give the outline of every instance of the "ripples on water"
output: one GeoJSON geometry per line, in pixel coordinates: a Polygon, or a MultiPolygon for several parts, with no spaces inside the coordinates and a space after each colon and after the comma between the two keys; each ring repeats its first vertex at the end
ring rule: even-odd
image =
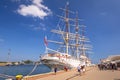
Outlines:
{"type": "MultiPolygon", "coordinates": [[[[4,74],[12,76],[16,76],[16,75],[20,74],[24,76],[28,75],[32,70],[33,69],[35,65],[20,65],[16,66],[1,66],[0,69],[0,74],[4,74]]],[[[40,64],[40,66],[39,64],[35,70],[31,75],[37,74],[46,73],[51,71],[47,66],[40,64]]],[[[0,77],[0,80],[6,80],[4,79],[0,77]]]]}

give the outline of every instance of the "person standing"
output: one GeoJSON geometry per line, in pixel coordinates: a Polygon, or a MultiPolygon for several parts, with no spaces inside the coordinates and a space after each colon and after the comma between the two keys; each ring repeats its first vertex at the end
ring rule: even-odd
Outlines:
{"type": "Polygon", "coordinates": [[[86,70],[85,69],[85,65],[81,66],[81,70],[84,74],[86,70]]]}
{"type": "Polygon", "coordinates": [[[77,69],[79,73],[80,76],[81,74],[81,65],[79,64],[77,68],[77,69]]]}
{"type": "Polygon", "coordinates": [[[68,69],[67,66],[64,66],[64,69],[67,73],[68,69]]]}
{"type": "Polygon", "coordinates": [[[55,75],[56,75],[57,69],[57,65],[55,65],[54,70],[55,75]]]}

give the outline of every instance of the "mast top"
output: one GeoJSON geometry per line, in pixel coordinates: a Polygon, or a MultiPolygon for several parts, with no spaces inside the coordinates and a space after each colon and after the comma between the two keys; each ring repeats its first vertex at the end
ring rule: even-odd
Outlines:
{"type": "Polygon", "coordinates": [[[69,2],[67,2],[67,5],[69,5],[69,2]]]}

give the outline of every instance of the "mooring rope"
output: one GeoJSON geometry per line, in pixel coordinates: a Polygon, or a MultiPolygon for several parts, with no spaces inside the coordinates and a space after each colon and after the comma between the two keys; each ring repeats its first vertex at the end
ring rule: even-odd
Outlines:
{"type": "Polygon", "coordinates": [[[13,76],[2,74],[0,74],[0,77],[3,78],[10,78],[15,79],[15,77],[13,76]]]}
{"type": "MultiPolygon", "coordinates": [[[[8,79],[6,78],[15,79],[16,77],[17,76],[12,76],[4,74],[1,74],[0,72],[0,76],[1,78],[5,78],[8,79]]],[[[32,74],[35,70],[39,64],[40,63],[35,63],[35,65],[31,72],[27,74],[27,76],[32,74]]]]}
{"type": "Polygon", "coordinates": [[[38,65],[38,63],[35,63],[35,65],[33,69],[32,70],[28,75],[30,75],[34,72],[38,65]]]}

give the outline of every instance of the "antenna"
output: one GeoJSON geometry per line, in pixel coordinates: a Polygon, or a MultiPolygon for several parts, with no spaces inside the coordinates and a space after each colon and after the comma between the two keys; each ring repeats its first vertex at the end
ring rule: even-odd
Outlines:
{"type": "Polygon", "coordinates": [[[7,64],[10,64],[10,59],[9,61],[10,57],[11,49],[8,49],[8,53],[7,64]]]}

